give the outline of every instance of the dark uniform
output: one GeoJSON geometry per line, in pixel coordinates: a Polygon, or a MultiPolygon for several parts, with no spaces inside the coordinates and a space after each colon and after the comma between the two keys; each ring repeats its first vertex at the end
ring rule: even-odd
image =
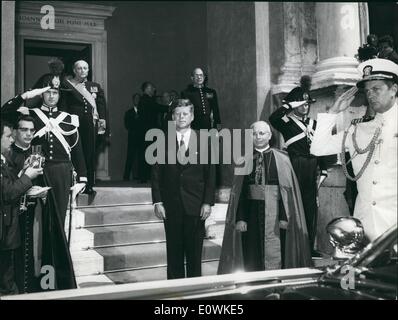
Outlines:
{"type": "MultiPolygon", "coordinates": [[[[43,265],[53,265],[56,272],[56,289],[67,289],[76,287],[71,259],[64,230],[64,226],[70,191],[73,181],[73,169],[76,169],[78,182],[86,182],[86,168],[80,141],[77,131],[79,125],[78,116],[59,111],[57,107],[50,108],[44,105],[40,108],[30,109],[30,114],[35,120],[36,133],[31,145],[40,145],[45,161],[43,173],[44,185],[51,187],[49,191],[43,217],[43,265]],[[54,128],[50,129],[50,120],[54,128]]],[[[2,108],[2,113],[15,112],[24,102],[23,98],[19,95],[6,103],[2,108]]]]}
{"type": "Polygon", "coordinates": [[[138,106],[139,128],[139,170],[140,178],[141,182],[146,182],[150,178],[150,174],[151,170],[150,167],[145,160],[145,149],[153,142],[145,141],[145,135],[148,130],[156,128],[161,129],[162,125],[159,121],[162,115],[168,112],[168,106],[159,104],[156,102],[155,97],[152,97],[144,93],[140,99],[138,106]]]}
{"type": "MultiPolygon", "coordinates": [[[[67,81],[66,80],[64,90],[61,90],[65,109],[68,113],[76,115],[79,117],[79,133],[82,145],[87,173],[88,182],[87,183],[87,188],[91,188],[95,183],[96,159],[96,148],[97,132],[98,128],[97,121],[94,117],[94,109],[88,100],[67,81]]],[[[94,97],[99,118],[100,119],[107,119],[106,112],[106,102],[104,92],[99,83],[88,81],[83,82],[83,83],[88,92],[94,97]]],[[[109,126],[109,120],[105,125],[109,126]]]]}
{"type": "Polygon", "coordinates": [[[128,143],[126,160],[124,174],[123,176],[124,180],[129,180],[131,171],[133,171],[133,178],[138,180],[138,171],[137,173],[138,165],[139,129],[139,124],[138,111],[136,111],[134,107],[125,112],[124,119],[124,125],[128,132],[128,143]]]}
{"type": "Polygon", "coordinates": [[[19,178],[14,173],[12,164],[10,160],[1,155],[1,201],[0,224],[0,295],[15,294],[19,293],[16,283],[17,276],[15,271],[17,259],[16,251],[20,247],[21,242],[19,222],[20,200],[23,195],[32,186],[32,182],[28,176],[23,175],[19,178]]]}
{"type": "Polygon", "coordinates": [[[198,130],[202,129],[206,129],[217,128],[217,125],[221,124],[218,102],[217,94],[215,90],[205,86],[200,88],[194,87],[193,85],[189,85],[181,94],[181,98],[188,99],[191,101],[194,106],[194,119],[192,123],[192,128],[198,130]]]}
{"type": "Polygon", "coordinates": [[[311,249],[314,249],[314,243],[316,234],[317,218],[317,187],[318,165],[321,171],[321,175],[327,175],[327,162],[325,158],[319,158],[310,154],[310,147],[311,141],[316,125],[316,121],[308,117],[300,120],[296,117],[286,115],[292,111],[289,105],[285,104],[273,112],[270,117],[269,120],[273,127],[283,135],[291,162],[297,177],[300,187],[305,214],[311,249]]]}

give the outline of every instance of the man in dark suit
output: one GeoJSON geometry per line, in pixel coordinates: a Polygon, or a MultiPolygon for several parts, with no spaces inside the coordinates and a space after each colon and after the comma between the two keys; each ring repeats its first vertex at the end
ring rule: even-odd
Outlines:
{"type": "Polygon", "coordinates": [[[216,90],[210,88],[205,85],[205,75],[201,68],[195,68],[191,75],[192,84],[191,84],[181,93],[181,97],[188,99],[194,104],[194,115],[195,119],[192,123],[192,128],[196,130],[202,129],[221,128],[221,123],[217,95],[216,90]]]}
{"type": "Polygon", "coordinates": [[[155,86],[150,82],[146,81],[141,85],[141,89],[143,93],[140,99],[138,106],[138,114],[140,121],[139,147],[140,151],[140,162],[139,160],[140,168],[140,183],[146,183],[150,176],[150,167],[145,160],[145,151],[149,144],[145,139],[145,135],[148,130],[156,128],[160,129],[161,125],[160,120],[163,116],[168,110],[168,105],[162,105],[156,102],[155,91],[155,86]]]}
{"type": "Polygon", "coordinates": [[[95,183],[96,159],[96,144],[97,136],[105,134],[107,126],[106,115],[106,102],[104,92],[99,83],[87,80],[89,69],[89,65],[85,60],[80,60],[75,62],[73,70],[75,75],[74,79],[66,80],[64,83],[66,87],[63,91],[65,108],[68,113],[78,115],[79,119],[79,133],[81,138],[83,151],[87,170],[87,186],[84,193],[90,194],[94,193],[93,187],[95,183]]]}
{"type": "Polygon", "coordinates": [[[0,224],[0,296],[19,293],[16,283],[17,276],[16,273],[16,250],[21,246],[21,239],[19,225],[19,219],[20,199],[32,186],[32,180],[44,173],[42,168],[28,167],[24,173],[19,178],[13,171],[13,167],[9,157],[10,147],[14,140],[12,137],[12,125],[2,120],[1,123],[1,201],[0,224]]]}
{"type": "Polygon", "coordinates": [[[156,163],[152,169],[152,196],[156,216],[164,221],[166,236],[168,269],[167,269],[168,279],[201,276],[201,261],[204,235],[205,231],[204,224],[211,212],[211,207],[214,203],[215,191],[215,166],[208,161],[204,164],[199,163],[200,154],[207,151],[210,160],[209,141],[196,143],[200,133],[191,129],[191,123],[194,119],[193,106],[188,99],[178,99],[173,112],[173,119],[176,124],[176,136],[174,140],[179,147],[177,153],[172,144],[166,146],[166,164],[156,163]],[[169,161],[169,153],[177,156],[177,162],[169,161]],[[184,264],[184,258],[186,258],[186,274],[184,264]],[[195,149],[195,145],[200,147],[195,149]]]}
{"type": "Polygon", "coordinates": [[[131,171],[133,172],[133,178],[138,180],[138,172],[139,134],[139,125],[138,110],[138,106],[140,99],[140,94],[135,93],[132,98],[132,107],[128,109],[125,113],[124,118],[124,125],[128,132],[128,143],[126,160],[124,174],[122,179],[129,182],[131,171]]]}

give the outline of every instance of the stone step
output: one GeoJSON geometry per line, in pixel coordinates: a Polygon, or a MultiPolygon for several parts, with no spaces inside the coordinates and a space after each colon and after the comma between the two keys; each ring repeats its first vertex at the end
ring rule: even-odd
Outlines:
{"type": "Polygon", "coordinates": [[[110,278],[103,274],[99,274],[101,275],[91,275],[77,276],[76,279],[77,284],[78,288],[83,288],[100,286],[107,285],[113,285],[115,284],[110,278]]]}
{"type": "Polygon", "coordinates": [[[128,243],[134,243],[154,241],[165,240],[165,235],[163,223],[160,220],[159,223],[138,225],[129,225],[123,226],[107,227],[89,228],[88,230],[94,234],[94,246],[111,245],[123,244],[128,243]]]}
{"type": "Polygon", "coordinates": [[[130,206],[99,207],[79,209],[84,212],[84,226],[97,225],[125,223],[139,222],[152,221],[158,220],[154,213],[153,205],[134,205],[130,206]]]}
{"type": "Polygon", "coordinates": [[[152,203],[151,192],[151,188],[143,188],[121,187],[95,187],[96,194],[92,196],[91,195],[81,194],[78,196],[77,203],[78,206],[99,205],[121,204],[124,203],[139,203],[148,202],[152,203]]]}
{"type": "MultiPolygon", "coordinates": [[[[101,205],[119,204],[126,203],[139,203],[148,202],[152,203],[151,188],[147,187],[95,187],[96,195],[91,195],[81,194],[78,196],[77,203],[78,206],[101,205]]],[[[216,191],[216,203],[227,203],[229,198],[230,192],[230,188],[221,188],[216,191]]]]}
{"type": "MultiPolygon", "coordinates": [[[[133,223],[138,222],[157,221],[158,219],[155,215],[153,205],[129,205],[125,206],[100,207],[95,207],[83,208],[79,210],[84,215],[83,219],[79,219],[80,227],[89,226],[95,226],[111,224],[133,223]]],[[[217,221],[225,221],[225,217],[227,208],[227,204],[220,204],[216,203],[212,208],[211,218],[217,221]]]]}
{"type": "MultiPolygon", "coordinates": [[[[162,266],[162,267],[130,271],[126,271],[111,273],[107,273],[106,275],[113,283],[118,284],[138,282],[148,281],[165,280],[167,279],[167,266],[162,266]]],[[[219,261],[202,261],[202,276],[216,275],[219,261]]]]}
{"type": "MultiPolygon", "coordinates": [[[[98,254],[104,258],[104,271],[116,270],[130,268],[138,268],[162,265],[166,264],[166,243],[156,243],[152,244],[147,244],[137,245],[94,249],[98,254]]],[[[204,240],[202,256],[202,260],[219,259],[221,250],[221,248],[217,243],[210,240],[204,240]]]]}
{"type": "Polygon", "coordinates": [[[71,258],[72,258],[75,275],[76,277],[81,276],[92,275],[102,273],[104,270],[104,258],[97,252],[93,250],[88,250],[84,251],[71,251],[71,258]]]}

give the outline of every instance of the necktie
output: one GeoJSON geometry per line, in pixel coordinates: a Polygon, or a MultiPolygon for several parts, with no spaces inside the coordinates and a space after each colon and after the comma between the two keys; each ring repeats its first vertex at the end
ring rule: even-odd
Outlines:
{"type": "Polygon", "coordinates": [[[177,155],[177,157],[180,163],[183,163],[183,161],[179,159],[183,159],[185,156],[186,151],[186,147],[184,141],[184,137],[185,136],[181,135],[180,144],[179,142],[179,147],[177,155]]]}

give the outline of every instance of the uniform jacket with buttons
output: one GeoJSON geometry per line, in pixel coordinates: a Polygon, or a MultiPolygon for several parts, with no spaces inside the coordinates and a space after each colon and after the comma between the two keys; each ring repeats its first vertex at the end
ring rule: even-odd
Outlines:
{"type": "MultiPolygon", "coordinates": [[[[272,126],[281,133],[285,141],[285,142],[303,133],[303,129],[294,122],[288,115],[292,110],[284,105],[275,110],[270,116],[269,120],[272,126]]],[[[310,156],[310,148],[311,142],[305,136],[290,144],[287,148],[288,153],[290,157],[301,156],[310,156]]],[[[327,175],[327,170],[330,166],[332,164],[336,162],[335,157],[330,156],[328,157],[317,157],[318,164],[322,174],[327,175]]],[[[309,130],[314,131],[317,126],[317,121],[307,117],[304,121],[298,120],[309,130]]]]}
{"type": "Polygon", "coordinates": [[[18,248],[20,244],[20,240],[19,219],[18,221],[20,202],[21,198],[28,189],[32,187],[32,183],[29,177],[24,174],[19,178],[14,174],[12,164],[2,156],[1,163],[1,203],[0,226],[0,250],[8,250],[18,248]]]}
{"type": "MultiPolygon", "coordinates": [[[[80,117],[87,114],[92,115],[93,113],[93,108],[85,98],[77,91],[68,87],[62,90],[63,100],[63,109],[69,113],[78,115],[80,117]]],[[[89,93],[91,93],[95,98],[99,119],[106,119],[106,102],[104,92],[99,83],[89,81],[85,81],[84,84],[89,93]]]]}
{"type": "MultiPolygon", "coordinates": [[[[43,154],[47,161],[60,162],[67,162],[71,160],[80,181],[86,181],[87,173],[84,157],[78,132],[68,136],[64,136],[69,145],[73,147],[70,153],[70,158],[66,151],[58,139],[50,132],[40,137],[33,138],[32,145],[41,145],[43,154]]],[[[19,95],[8,101],[2,108],[2,113],[14,112],[22,105],[24,101],[22,97],[19,95]]],[[[75,115],[68,114],[60,125],[61,129],[67,132],[79,126],[79,121],[77,116],[75,115]]],[[[51,111],[43,105],[41,109],[48,118],[55,118],[62,112],[57,109],[51,111]]],[[[45,125],[35,112],[31,111],[30,114],[35,120],[35,126],[36,132],[43,128],[45,125]]]]}
{"type": "Polygon", "coordinates": [[[193,103],[194,107],[194,119],[192,123],[192,128],[197,130],[202,129],[207,129],[216,128],[221,122],[218,101],[217,94],[215,90],[205,86],[201,88],[194,87],[193,85],[189,85],[181,94],[181,98],[188,99],[193,103]],[[212,124],[211,117],[211,113],[213,118],[213,122],[212,124]]]}
{"type": "MultiPolygon", "coordinates": [[[[354,172],[356,176],[364,164],[368,153],[356,155],[353,143],[353,136],[356,128],[356,140],[359,148],[363,149],[368,146],[377,128],[381,128],[381,132],[374,152],[366,169],[363,174],[357,181],[358,195],[355,203],[354,216],[362,221],[366,235],[373,240],[397,223],[397,149],[398,131],[397,127],[398,105],[397,100],[394,105],[387,111],[383,113],[377,113],[374,119],[368,122],[358,123],[350,126],[344,150],[350,152],[354,172]]],[[[318,124],[311,147],[311,153],[318,155],[324,155],[341,153],[344,133],[332,134],[332,130],[336,123],[337,114],[318,113],[318,124]]]]}

